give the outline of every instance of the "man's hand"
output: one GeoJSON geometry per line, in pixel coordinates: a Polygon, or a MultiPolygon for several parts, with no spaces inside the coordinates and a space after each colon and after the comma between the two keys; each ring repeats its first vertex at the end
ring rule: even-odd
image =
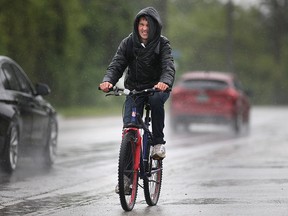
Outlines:
{"type": "Polygon", "coordinates": [[[113,86],[114,85],[109,82],[104,82],[99,85],[99,86],[101,90],[105,92],[109,92],[109,88],[110,90],[113,86]]]}
{"type": "Polygon", "coordinates": [[[169,87],[166,83],[160,82],[159,82],[153,87],[155,88],[161,90],[159,91],[164,91],[168,89],[169,87]]]}

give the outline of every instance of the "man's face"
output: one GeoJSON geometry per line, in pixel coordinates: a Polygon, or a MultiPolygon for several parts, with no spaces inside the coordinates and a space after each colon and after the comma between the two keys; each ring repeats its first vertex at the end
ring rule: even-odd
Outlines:
{"type": "Polygon", "coordinates": [[[143,42],[145,44],[147,42],[149,34],[149,24],[146,18],[145,17],[141,17],[139,21],[138,28],[138,34],[139,32],[141,42],[143,42]]]}

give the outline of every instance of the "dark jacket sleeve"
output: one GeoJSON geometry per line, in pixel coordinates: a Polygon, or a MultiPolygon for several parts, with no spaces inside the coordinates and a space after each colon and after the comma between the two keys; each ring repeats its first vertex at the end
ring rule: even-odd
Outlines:
{"type": "Polygon", "coordinates": [[[103,82],[109,82],[114,85],[115,85],[122,76],[124,72],[128,65],[128,61],[126,57],[127,56],[126,54],[128,37],[124,39],[123,39],[118,47],[118,48],[111,62],[108,67],[105,75],[103,79],[103,82]]]}
{"type": "Polygon", "coordinates": [[[174,82],[175,76],[175,71],[174,60],[172,54],[172,52],[169,40],[163,36],[162,35],[161,41],[162,39],[161,51],[160,49],[161,57],[161,71],[160,82],[163,82],[172,87],[174,82]]]}

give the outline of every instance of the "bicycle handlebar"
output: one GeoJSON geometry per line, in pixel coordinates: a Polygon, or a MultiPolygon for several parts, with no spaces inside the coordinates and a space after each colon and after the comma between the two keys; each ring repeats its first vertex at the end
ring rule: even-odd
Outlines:
{"type": "MultiPolygon", "coordinates": [[[[126,95],[126,96],[130,95],[130,96],[143,94],[145,93],[149,94],[150,93],[160,92],[160,90],[155,88],[151,88],[140,90],[141,91],[134,90],[130,91],[132,90],[121,88],[119,88],[115,86],[113,88],[109,89],[109,92],[105,95],[108,96],[112,96],[110,95],[117,96],[126,95]]],[[[163,92],[170,92],[172,90],[170,87],[163,92]]],[[[98,89],[99,90],[101,90],[99,86],[98,89]]]]}

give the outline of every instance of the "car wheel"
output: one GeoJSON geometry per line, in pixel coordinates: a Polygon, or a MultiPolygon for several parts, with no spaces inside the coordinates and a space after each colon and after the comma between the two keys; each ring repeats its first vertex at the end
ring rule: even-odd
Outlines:
{"type": "Polygon", "coordinates": [[[170,123],[170,126],[173,132],[176,132],[178,130],[179,124],[176,119],[173,119],[173,117],[170,123]]]}
{"type": "Polygon", "coordinates": [[[12,122],[9,128],[8,133],[6,139],[6,145],[5,147],[3,160],[1,164],[5,172],[11,173],[16,169],[17,165],[18,157],[19,137],[19,131],[16,123],[12,122]]]}
{"type": "Polygon", "coordinates": [[[179,120],[176,118],[171,118],[171,120],[170,125],[173,133],[175,133],[179,132],[179,130],[181,126],[179,120]]]}
{"type": "Polygon", "coordinates": [[[235,133],[238,134],[241,132],[243,124],[243,118],[241,114],[242,113],[237,113],[237,114],[233,120],[232,121],[232,128],[235,133]]]}
{"type": "Polygon", "coordinates": [[[183,133],[181,132],[185,133],[188,133],[190,131],[189,128],[190,124],[187,122],[182,122],[178,120],[173,120],[175,121],[171,122],[171,126],[172,132],[176,133],[180,133],[178,132],[183,133]]]}
{"type": "Polygon", "coordinates": [[[250,132],[250,120],[249,116],[247,117],[245,117],[243,121],[243,129],[244,135],[248,135],[250,132]]]}
{"type": "Polygon", "coordinates": [[[46,167],[51,167],[54,163],[56,159],[57,153],[57,146],[58,130],[58,126],[57,121],[55,117],[53,117],[50,119],[49,126],[49,131],[47,144],[44,149],[44,165],[48,166],[46,167]]]}

